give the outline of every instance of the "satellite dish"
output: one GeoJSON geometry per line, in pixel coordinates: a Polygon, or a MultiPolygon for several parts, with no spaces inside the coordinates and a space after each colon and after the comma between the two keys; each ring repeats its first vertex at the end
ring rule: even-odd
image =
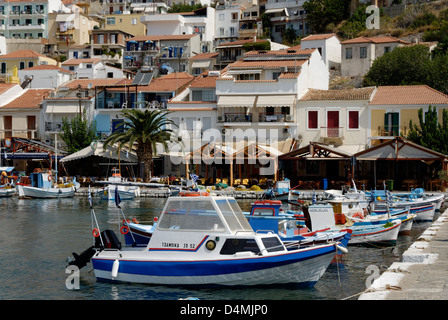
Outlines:
{"type": "Polygon", "coordinates": [[[87,85],[87,89],[90,89],[94,86],[92,85],[94,84],[90,83],[87,85]]]}

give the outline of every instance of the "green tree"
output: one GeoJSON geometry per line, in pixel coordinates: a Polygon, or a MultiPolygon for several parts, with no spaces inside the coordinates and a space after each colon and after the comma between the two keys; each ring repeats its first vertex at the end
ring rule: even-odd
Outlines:
{"type": "Polygon", "coordinates": [[[431,63],[430,56],[428,48],[423,45],[413,45],[415,46],[400,47],[396,48],[390,52],[383,55],[375,60],[370,69],[364,78],[364,86],[393,85],[429,84],[428,80],[431,63]]]}
{"type": "Polygon", "coordinates": [[[78,151],[88,146],[95,140],[97,135],[96,130],[96,121],[89,122],[86,117],[85,111],[82,115],[77,114],[70,120],[66,117],[63,118],[61,137],[67,146],[67,152],[73,153],[78,151]]]}
{"type": "Polygon", "coordinates": [[[448,154],[448,146],[446,142],[448,138],[448,111],[443,108],[442,121],[439,121],[437,108],[430,106],[427,112],[423,114],[423,109],[419,109],[418,114],[419,125],[414,124],[411,119],[409,126],[410,126],[410,130],[406,137],[409,140],[443,154],[448,154]]]}
{"type": "Polygon", "coordinates": [[[366,14],[367,3],[366,5],[360,5],[350,18],[347,19],[339,29],[338,34],[343,38],[353,38],[357,37],[360,32],[366,29],[367,12],[366,14]]]}
{"type": "Polygon", "coordinates": [[[350,0],[308,0],[304,3],[303,7],[307,13],[307,21],[311,24],[313,31],[318,33],[325,32],[327,25],[331,23],[337,24],[338,23],[349,17],[350,11],[350,0]]]}
{"type": "Polygon", "coordinates": [[[120,145],[126,145],[132,148],[135,148],[139,164],[143,166],[143,181],[149,181],[151,174],[151,167],[153,158],[157,151],[156,144],[160,143],[166,151],[169,142],[173,142],[173,130],[166,128],[167,125],[175,125],[173,121],[167,119],[166,115],[171,112],[164,110],[151,110],[127,109],[122,112],[125,119],[123,130],[118,130],[111,134],[103,143],[105,149],[108,145],[117,143],[120,145]]]}

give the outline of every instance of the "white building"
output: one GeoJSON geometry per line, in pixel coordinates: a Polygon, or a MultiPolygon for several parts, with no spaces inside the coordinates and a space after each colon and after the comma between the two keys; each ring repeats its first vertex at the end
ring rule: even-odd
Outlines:
{"type": "Polygon", "coordinates": [[[398,47],[409,45],[410,43],[390,36],[384,36],[380,37],[360,37],[344,41],[341,44],[341,76],[363,76],[369,71],[375,59],[398,47]]]}
{"type": "Polygon", "coordinates": [[[201,52],[209,52],[213,51],[213,43],[215,31],[215,9],[211,7],[204,7],[193,12],[185,13],[164,14],[148,15],[141,16],[141,22],[147,26],[147,35],[186,35],[197,34],[200,36],[201,46],[201,52]]]}
{"type": "Polygon", "coordinates": [[[242,15],[243,7],[240,3],[227,3],[222,4],[217,4],[215,14],[216,12],[215,23],[215,47],[222,43],[230,42],[238,40],[239,36],[239,23],[241,15],[242,15]]]}
{"type": "Polygon", "coordinates": [[[329,69],[335,68],[340,70],[341,64],[341,44],[338,38],[334,32],[330,34],[322,34],[310,35],[306,37],[301,40],[301,49],[309,49],[313,48],[317,49],[321,55],[323,60],[329,69]]]}
{"type": "Polygon", "coordinates": [[[344,150],[353,154],[363,150],[368,142],[370,133],[370,127],[365,125],[369,122],[369,103],[376,91],[376,87],[368,87],[364,88],[335,90],[311,90],[299,100],[297,109],[298,113],[298,141],[303,145],[307,145],[310,141],[323,143],[344,149],[344,150]]]}
{"type": "Polygon", "coordinates": [[[62,68],[75,73],[77,79],[84,79],[107,78],[125,78],[123,70],[113,67],[104,64],[101,59],[71,59],[62,63],[62,68]]]}
{"type": "Polygon", "coordinates": [[[275,51],[253,51],[246,53],[244,58],[228,66],[226,71],[216,81],[218,124],[224,135],[232,132],[236,129],[241,129],[250,135],[250,130],[256,137],[262,128],[268,140],[283,140],[287,138],[297,138],[298,133],[297,101],[305,95],[309,89],[328,90],[329,80],[329,73],[317,49],[309,49],[303,50],[293,47],[288,49],[275,51]]]}
{"type": "Polygon", "coordinates": [[[29,84],[27,88],[42,89],[54,89],[67,82],[71,80],[75,77],[75,73],[59,67],[52,65],[39,65],[34,67],[20,70],[18,72],[20,83],[24,83],[28,79],[32,79],[29,84]]]}
{"type": "Polygon", "coordinates": [[[48,14],[52,12],[69,12],[61,0],[45,0],[29,1],[23,0],[21,1],[4,1],[0,2],[0,21],[4,21],[0,26],[0,34],[8,38],[49,38],[48,14]]]}
{"type": "Polygon", "coordinates": [[[274,41],[282,43],[282,35],[285,30],[291,27],[296,31],[298,35],[302,37],[310,33],[310,28],[307,22],[306,12],[303,8],[303,5],[307,0],[286,0],[282,1],[274,0],[268,0],[265,5],[265,14],[269,15],[272,26],[271,34],[274,41]]]}

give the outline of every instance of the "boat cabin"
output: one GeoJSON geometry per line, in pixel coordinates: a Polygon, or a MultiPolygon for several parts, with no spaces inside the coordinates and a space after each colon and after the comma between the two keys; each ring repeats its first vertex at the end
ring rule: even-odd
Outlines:
{"type": "Polygon", "coordinates": [[[268,251],[280,251],[285,250],[277,235],[271,234],[262,236],[254,232],[240,208],[235,199],[231,197],[211,196],[202,196],[199,192],[197,197],[169,197],[160,217],[156,228],[148,244],[147,251],[169,252],[173,250],[187,252],[194,252],[205,247],[207,254],[217,248],[220,255],[227,255],[242,252],[258,254],[262,251],[258,248],[264,248],[268,251]]]}
{"type": "Polygon", "coordinates": [[[52,183],[52,177],[51,173],[45,173],[37,172],[35,173],[31,173],[29,179],[30,177],[30,184],[32,187],[39,188],[51,188],[53,184],[52,183]]]}

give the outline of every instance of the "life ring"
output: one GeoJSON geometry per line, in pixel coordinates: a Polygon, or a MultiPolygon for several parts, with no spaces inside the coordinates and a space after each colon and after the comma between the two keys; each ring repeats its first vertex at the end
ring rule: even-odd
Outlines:
{"type": "Polygon", "coordinates": [[[96,228],[94,229],[93,229],[92,233],[94,237],[97,237],[95,238],[99,237],[100,233],[98,229],[96,228]]]}
{"type": "Polygon", "coordinates": [[[179,194],[179,196],[188,197],[194,197],[205,196],[209,196],[209,193],[207,192],[183,192],[179,194]]]}
{"type": "Polygon", "coordinates": [[[258,200],[253,203],[255,204],[261,204],[266,205],[264,204],[275,205],[281,205],[281,201],[279,200],[258,200]]]}
{"type": "Polygon", "coordinates": [[[125,225],[120,228],[120,232],[124,235],[128,233],[129,231],[129,227],[125,225]]]}
{"type": "Polygon", "coordinates": [[[364,219],[364,216],[362,212],[357,212],[352,215],[353,218],[357,218],[358,217],[360,219],[364,219]]]}
{"type": "Polygon", "coordinates": [[[52,176],[50,175],[48,175],[48,179],[47,177],[48,181],[52,182],[50,181],[52,181],[52,176]]]}

